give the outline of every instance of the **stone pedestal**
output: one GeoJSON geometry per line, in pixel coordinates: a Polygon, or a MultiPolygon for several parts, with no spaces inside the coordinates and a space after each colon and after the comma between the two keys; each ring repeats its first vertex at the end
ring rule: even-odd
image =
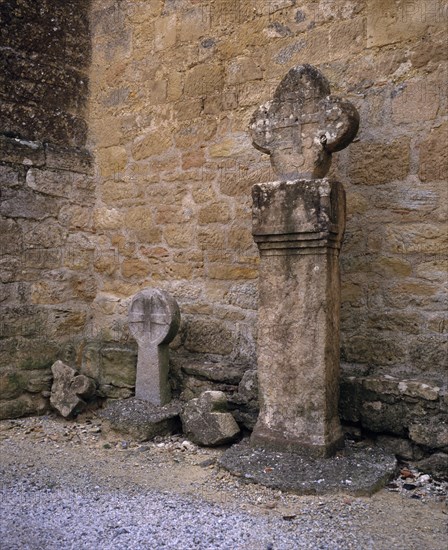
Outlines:
{"type": "Polygon", "coordinates": [[[328,457],[344,444],[338,415],[339,371],[340,279],[338,257],[345,226],[345,193],[340,183],[326,179],[300,180],[254,185],[253,190],[253,235],[260,252],[258,343],[258,371],[260,394],[260,414],[251,438],[251,445],[282,451],[293,451],[320,457],[328,457]]]}

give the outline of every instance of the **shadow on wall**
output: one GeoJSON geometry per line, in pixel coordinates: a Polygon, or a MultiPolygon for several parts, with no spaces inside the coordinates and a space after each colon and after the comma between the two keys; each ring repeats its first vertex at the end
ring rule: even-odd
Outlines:
{"type": "Polygon", "coordinates": [[[89,307],[96,294],[96,286],[89,254],[93,249],[91,219],[94,197],[92,158],[85,148],[87,136],[86,110],[88,91],[88,71],[91,55],[89,20],[90,1],[82,0],[61,2],[57,0],[7,0],[0,3],[0,69],[2,85],[0,95],[0,233],[2,237],[0,245],[0,320],[0,417],[14,417],[45,411],[51,379],[50,365],[58,358],[76,357],[77,344],[88,320],[89,307]]]}

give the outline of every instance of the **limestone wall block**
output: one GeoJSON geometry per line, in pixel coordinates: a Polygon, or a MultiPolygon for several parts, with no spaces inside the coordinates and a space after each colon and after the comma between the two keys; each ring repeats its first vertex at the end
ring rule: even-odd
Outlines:
{"type": "Polygon", "coordinates": [[[184,91],[185,95],[191,97],[207,95],[223,88],[224,80],[224,74],[223,67],[218,64],[206,64],[195,67],[188,71],[185,78],[184,91]]]}
{"type": "Polygon", "coordinates": [[[199,6],[185,12],[182,16],[182,19],[179,21],[177,39],[178,42],[188,42],[195,41],[207,33],[208,26],[210,23],[210,16],[207,10],[203,6],[199,6]]]}
{"type": "Polygon", "coordinates": [[[444,123],[439,126],[431,129],[428,135],[420,144],[420,157],[419,176],[422,181],[441,181],[446,180],[446,175],[448,172],[448,153],[443,144],[447,142],[448,136],[448,123],[444,123]]]}
{"type": "Polygon", "coordinates": [[[64,204],[60,198],[48,197],[41,194],[36,194],[30,189],[9,189],[7,188],[2,191],[2,200],[0,204],[0,214],[5,217],[30,219],[39,221],[51,217],[57,217],[60,208],[64,204]]]}
{"type": "Polygon", "coordinates": [[[211,263],[208,268],[208,275],[210,279],[229,280],[237,281],[239,280],[256,279],[258,276],[258,269],[255,267],[240,266],[232,264],[216,263],[211,263]]]}
{"type": "Polygon", "coordinates": [[[100,169],[101,176],[106,177],[113,176],[123,171],[126,165],[128,158],[128,156],[125,148],[120,146],[112,146],[97,150],[97,158],[100,169]]]}
{"type": "Polygon", "coordinates": [[[205,225],[213,223],[224,223],[230,221],[230,212],[229,208],[226,203],[222,202],[218,202],[205,206],[200,209],[198,217],[198,221],[200,225],[205,225]]]}
{"type": "Polygon", "coordinates": [[[433,120],[436,116],[439,109],[441,96],[441,91],[438,83],[428,79],[409,81],[399,86],[397,91],[392,98],[392,119],[396,124],[405,123],[417,123],[424,121],[433,120]]]}
{"type": "Polygon", "coordinates": [[[437,0],[427,0],[417,3],[411,1],[407,1],[402,4],[392,4],[386,0],[375,0],[368,3],[367,12],[367,43],[368,47],[376,47],[399,42],[421,36],[430,28],[441,26],[443,23],[443,5],[437,0]]]}
{"type": "Polygon", "coordinates": [[[15,187],[19,185],[21,172],[19,168],[14,168],[4,165],[0,166],[0,184],[2,188],[9,187],[15,187]]]}
{"type": "Polygon", "coordinates": [[[349,150],[349,175],[351,183],[361,185],[376,185],[405,178],[409,171],[409,139],[404,139],[387,144],[379,142],[364,142],[354,143],[349,150]]]}
{"type": "Polygon", "coordinates": [[[330,29],[328,40],[328,45],[332,60],[345,57],[347,54],[354,55],[363,51],[366,47],[366,41],[367,37],[366,30],[366,22],[364,17],[355,17],[348,20],[334,22],[330,29]]]}
{"type": "Polygon", "coordinates": [[[93,158],[91,153],[85,149],[71,148],[65,148],[57,147],[50,143],[46,143],[44,147],[45,149],[45,164],[48,169],[55,170],[64,170],[79,173],[92,175],[93,171],[93,158]]]}
{"type": "Polygon", "coordinates": [[[240,84],[247,81],[254,80],[262,80],[263,74],[261,67],[252,59],[248,57],[238,57],[230,62],[226,68],[226,84],[231,85],[240,84]]]}
{"type": "Polygon", "coordinates": [[[0,157],[5,162],[16,164],[22,166],[41,166],[45,164],[45,154],[43,145],[38,141],[22,139],[24,140],[10,138],[5,136],[0,136],[0,157]]]}
{"type": "Polygon", "coordinates": [[[163,50],[174,46],[176,42],[177,28],[176,30],[177,22],[177,18],[175,14],[171,15],[158,18],[155,22],[154,30],[155,34],[154,47],[156,51],[163,50]]]}
{"type": "Polygon", "coordinates": [[[204,250],[223,250],[226,246],[227,241],[225,233],[219,228],[205,227],[199,229],[198,236],[198,243],[200,247],[204,250]]]}
{"type": "Polygon", "coordinates": [[[227,355],[233,350],[234,342],[234,336],[231,330],[224,323],[209,319],[199,319],[190,320],[187,326],[185,346],[188,351],[194,352],[227,355]]]}
{"type": "Polygon", "coordinates": [[[170,148],[172,140],[172,134],[169,128],[161,128],[149,132],[133,144],[132,149],[132,155],[135,160],[140,160],[163,153],[170,148]]]}
{"type": "Polygon", "coordinates": [[[442,252],[446,247],[448,243],[448,237],[442,226],[438,224],[420,223],[422,224],[401,224],[400,229],[395,225],[389,224],[386,231],[387,247],[390,251],[404,254],[419,253],[436,254],[442,252]]]}
{"type": "Polygon", "coordinates": [[[187,149],[196,148],[201,145],[203,145],[213,138],[217,129],[216,120],[210,116],[194,122],[194,124],[184,123],[180,125],[179,129],[175,134],[175,145],[180,149],[187,149]]]}

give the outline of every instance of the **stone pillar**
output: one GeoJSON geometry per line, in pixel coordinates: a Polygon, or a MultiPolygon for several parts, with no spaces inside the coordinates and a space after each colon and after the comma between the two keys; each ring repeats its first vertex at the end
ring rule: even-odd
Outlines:
{"type": "Polygon", "coordinates": [[[133,297],[129,310],[129,325],[131,333],[138,342],[138,355],[135,397],[141,400],[147,401],[154,405],[164,405],[171,401],[171,392],[168,378],[169,366],[169,351],[168,344],[173,340],[180,326],[180,314],[178,305],[175,299],[166,292],[159,289],[152,289],[148,288],[141,291],[133,297]]]}
{"type": "Polygon", "coordinates": [[[311,181],[301,180],[254,185],[253,191],[253,234],[260,251],[258,345],[258,374],[260,390],[260,413],[250,442],[254,445],[281,450],[299,451],[317,456],[329,456],[343,443],[338,414],[339,382],[339,338],[340,280],[338,258],[345,225],[345,194],[341,184],[327,179],[311,181]]]}
{"type": "Polygon", "coordinates": [[[278,181],[253,186],[253,234],[260,252],[258,331],[258,366],[260,413],[251,438],[252,445],[284,451],[294,451],[324,457],[330,456],[343,443],[338,414],[339,376],[339,325],[340,291],[338,256],[345,228],[345,196],[342,184],[324,178],[330,166],[333,153],[346,147],[355,137],[359,122],[358,113],[351,103],[331,95],[328,82],[317,69],[309,65],[291,68],[276,89],[272,100],[259,107],[252,117],[249,127],[254,147],[268,154],[278,181]]]}

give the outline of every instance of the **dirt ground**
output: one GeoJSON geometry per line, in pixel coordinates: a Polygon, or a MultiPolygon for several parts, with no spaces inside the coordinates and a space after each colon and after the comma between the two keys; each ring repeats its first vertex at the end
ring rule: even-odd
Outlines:
{"type": "Polygon", "coordinates": [[[216,461],[223,449],[199,448],[179,435],[140,444],[113,433],[104,433],[100,419],[90,412],[72,422],[53,416],[37,417],[0,422],[0,469],[3,480],[31,478],[40,486],[51,487],[62,484],[73,487],[86,483],[131,492],[149,489],[191,496],[234,509],[241,509],[251,514],[280,517],[287,522],[299,521],[302,514],[315,514],[318,521],[320,517],[343,516],[353,529],[368,530],[375,543],[374,548],[405,548],[445,550],[448,546],[446,526],[448,517],[446,488],[447,484],[428,479],[411,491],[403,487],[405,481],[401,475],[387,487],[371,497],[354,497],[341,494],[329,496],[297,496],[247,483],[229,474],[216,466],[216,461]]]}

